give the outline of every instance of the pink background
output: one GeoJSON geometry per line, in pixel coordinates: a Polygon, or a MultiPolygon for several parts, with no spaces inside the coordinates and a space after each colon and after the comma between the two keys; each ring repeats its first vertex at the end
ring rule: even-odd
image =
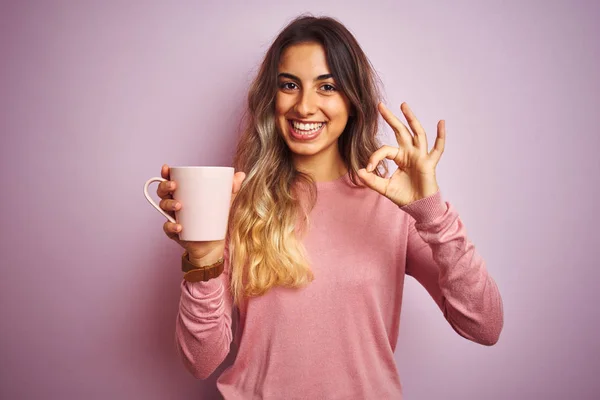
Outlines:
{"type": "MultiPolygon", "coordinates": [[[[423,288],[410,278],[407,283],[400,340],[396,354],[407,399],[591,399],[600,396],[599,300],[600,282],[598,114],[600,103],[600,3],[592,1],[385,2],[332,2],[307,0],[296,6],[273,0],[254,3],[180,1],[175,5],[154,1],[3,1],[0,10],[0,99],[2,222],[0,298],[0,399],[212,399],[215,381],[199,382],[185,371],[174,350],[174,325],[179,295],[179,248],[165,237],[161,228],[164,219],[143,198],[142,183],[159,173],[161,164],[229,165],[248,84],[266,48],[287,21],[303,11],[336,16],[353,31],[383,79],[390,108],[408,101],[433,140],[437,119],[447,119],[447,149],[437,170],[443,196],[455,205],[503,294],[506,324],[498,345],[488,348],[468,342],[454,333],[423,288]]],[[[393,143],[389,129],[382,130],[385,143],[393,143]]]]}

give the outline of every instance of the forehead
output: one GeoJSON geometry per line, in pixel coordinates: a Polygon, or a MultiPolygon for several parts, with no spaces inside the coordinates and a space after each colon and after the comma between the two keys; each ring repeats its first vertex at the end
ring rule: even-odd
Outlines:
{"type": "Polygon", "coordinates": [[[291,73],[300,77],[304,75],[311,79],[315,76],[330,73],[327,63],[324,48],[320,43],[303,43],[290,46],[285,49],[280,58],[279,65],[279,72],[284,72],[291,73]]]}

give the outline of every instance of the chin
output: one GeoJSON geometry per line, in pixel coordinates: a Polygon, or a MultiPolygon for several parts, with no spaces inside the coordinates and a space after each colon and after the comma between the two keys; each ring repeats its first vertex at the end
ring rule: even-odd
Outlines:
{"type": "Polygon", "coordinates": [[[293,154],[305,156],[310,156],[315,155],[322,151],[327,145],[321,142],[320,137],[315,140],[305,142],[299,141],[290,136],[288,132],[284,132],[283,137],[285,143],[288,148],[293,154]]]}
{"type": "Polygon", "coordinates": [[[319,153],[321,149],[315,148],[310,148],[309,146],[303,145],[291,145],[291,147],[288,143],[288,147],[293,154],[300,156],[313,156],[319,153]]]}

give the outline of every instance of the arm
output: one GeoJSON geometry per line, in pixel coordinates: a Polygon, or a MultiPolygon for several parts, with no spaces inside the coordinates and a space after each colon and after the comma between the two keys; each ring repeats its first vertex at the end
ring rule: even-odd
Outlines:
{"type": "Polygon", "coordinates": [[[493,345],[498,341],[503,325],[503,307],[501,297],[495,282],[487,272],[483,258],[478,254],[474,246],[467,238],[465,228],[456,211],[449,203],[443,203],[439,190],[436,194],[402,207],[412,218],[409,227],[407,249],[406,272],[422,284],[436,302],[453,329],[462,336],[472,341],[485,345],[493,345]]]}
{"type": "Polygon", "coordinates": [[[198,282],[192,283],[182,280],[181,287],[181,295],[176,323],[175,335],[176,347],[181,358],[187,370],[196,378],[205,379],[210,376],[228,355],[232,338],[231,318],[232,312],[232,297],[230,291],[230,272],[227,245],[224,256],[225,261],[224,272],[218,277],[205,282],[198,282]]]}

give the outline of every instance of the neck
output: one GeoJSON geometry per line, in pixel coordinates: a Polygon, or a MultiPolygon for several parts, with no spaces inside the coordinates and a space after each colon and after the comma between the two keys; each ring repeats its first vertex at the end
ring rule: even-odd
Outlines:
{"type": "Polygon", "coordinates": [[[336,148],[334,153],[328,154],[319,154],[308,156],[295,154],[293,157],[294,166],[298,171],[309,174],[315,182],[325,182],[335,180],[346,174],[348,170],[339,153],[336,148]]]}

